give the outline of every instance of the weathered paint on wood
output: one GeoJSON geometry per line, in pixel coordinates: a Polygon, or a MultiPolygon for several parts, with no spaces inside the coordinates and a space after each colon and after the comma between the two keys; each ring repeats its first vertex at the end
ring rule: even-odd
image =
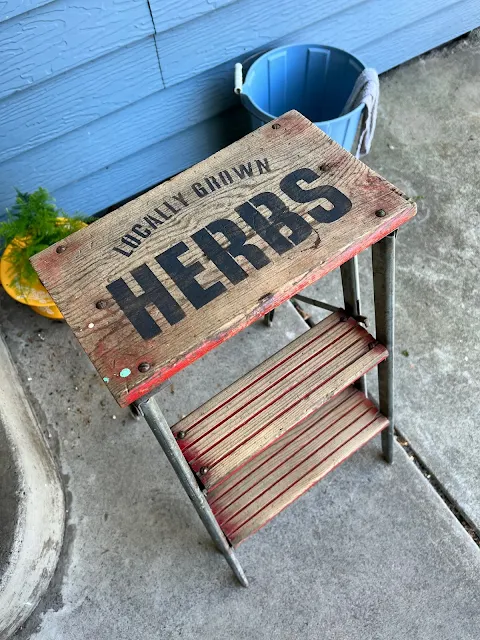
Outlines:
{"type": "Polygon", "coordinates": [[[400,192],[328,138],[302,115],[293,111],[239,141],[62,242],[62,253],[51,247],[32,259],[36,270],[118,402],[125,406],[315,280],[400,226],[415,214],[415,207],[400,192]],[[385,209],[385,217],[376,217],[376,209],[385,209]],[[101,299],[105,308],[95,307],[101,299]]]}
{"type": "Polygon", "coordinates": [[[173,429],[185,458],[196,473],[201,472],[202,482],[209,491],[254,456],[286,434],[296,425],[325,404],[329,400],[387,357],[387,351],[383,345],[376,344],[371,336],[353,320],[337,312],[327,318],[175,425],[173,429]]]}
{"type": "Polygon", "coordinates": [[[225,534],[235,546],[269,522],[276,515],[387,426],[389,422],[362,393],[350,387],[326,404],[318,411],[296,426],[285,436],[281,438],[234,473],[212,491],[207,491],[207,498],[217,519],[225,534]]]}

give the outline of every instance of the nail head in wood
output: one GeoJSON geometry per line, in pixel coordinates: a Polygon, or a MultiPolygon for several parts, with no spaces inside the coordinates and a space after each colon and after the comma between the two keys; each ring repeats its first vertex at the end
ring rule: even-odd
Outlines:
{"type": "Polygon", "coordinates": [[[272,125],[272,128],[274,129],[278,129],[282,126],[280,124],[276,123],[272,125]]]}
{"type": "Polygon", "coordinates": [[[186,432],[184,431],[178,431],[176,435],[177,439],[184,439],[186,435],[186,432]]]}
{"type": "Polygon", "coordinates": [[[386,215],[386,214],[385,210],[381,209],[380,209],[376,211],[375,214],[378,217],[385,217],[386,215]]]}
{"type": "Polygon", "coordinates": [[[56,253],[61,254],[59,253],[63,253],[66,249],[67,248],[63,245],[61,245],[56,248],[56,253]]]}
{"type": "Polygon", "coordinates": [[[95,305],[97,309],[105,309],[107,306],[107,302],[104,300],[100,300],[98,301],[97,301],[96,305],[95,305]]]}
{"type": "Polygon", "coordinates": [[[150,364],[146,362],[143,362],[139,364],[138,368],[139,372],[144,373],[148,371],[149,371],[151,365],[150,364]]]}
{"type": "Polygon", "coordinates": [[[203,466],[203,467],[200,468],[199,473],[202,476],[206,475],[208,471],[208,467],[203,466]]]}

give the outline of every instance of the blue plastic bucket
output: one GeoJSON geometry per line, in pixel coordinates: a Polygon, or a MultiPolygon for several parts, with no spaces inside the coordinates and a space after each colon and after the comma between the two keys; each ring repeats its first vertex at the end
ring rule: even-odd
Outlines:
{"type": "Polygon", "coordinates": [[[242,103],[250,114],[252,130],[292,109],[296,109],[347,150],[352,149],[364,106],[360,106],[345,115],[340,115],[359,75],[365,69],[365,65],[357,58],[343,50],[328,46],[300,44],[281,47],[268,51],[256,59],[248,69],[240,93],[242,103]]]}

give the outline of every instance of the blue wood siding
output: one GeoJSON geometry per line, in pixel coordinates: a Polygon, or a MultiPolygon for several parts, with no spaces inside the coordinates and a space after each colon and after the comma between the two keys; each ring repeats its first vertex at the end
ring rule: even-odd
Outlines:
{"type": "Polygon", "coordinates": [[[67,211],[97,212],[131,196],[201,160],[242,134],[245,117],[232,90],[233,64],[256,52],[284,43],[315,42],[330,44],[349,50],[382,72],[480,25],[480,0],[406,0],[402,2],[383,0],[191,0],[0,0],[0,219],[14,197],[14,186],[27,191],[44,185],[67,211]]]}

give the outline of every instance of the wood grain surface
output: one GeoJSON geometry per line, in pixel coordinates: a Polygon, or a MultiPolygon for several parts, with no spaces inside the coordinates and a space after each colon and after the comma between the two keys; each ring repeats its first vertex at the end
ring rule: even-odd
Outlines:
{"type": "Polygon", "coordinates": [[[127,405],[288,298],[403,224],[415,214],[415,206],[402,193],[353,157],[302,116],[293,110],[70,237],[34,257],[31,262],[120,406],[127,405]],[[386,212],[381,218],[375,213],[379,210],[386,212]]]}
{"type": "Polygon", "coordinates": [[[233,544],[237,545],[267,523],[282,510],[305,492],[388,425],[388,421],[360,391],[349,387],[315,413],[300,423],[287,434],[250,461],[207,494],[207,498],[223,531],[233,544]]]}
{"type": "Polygon", "coordinates": [[[387,357],[387,350],[352,319],[341,313],[334,313],[302,335],[175,425],[172,429],[184,455],[194,472],[201,473],[202,482],[209,491],[261,451],[286,434],[300,422],[387,357]]]}

